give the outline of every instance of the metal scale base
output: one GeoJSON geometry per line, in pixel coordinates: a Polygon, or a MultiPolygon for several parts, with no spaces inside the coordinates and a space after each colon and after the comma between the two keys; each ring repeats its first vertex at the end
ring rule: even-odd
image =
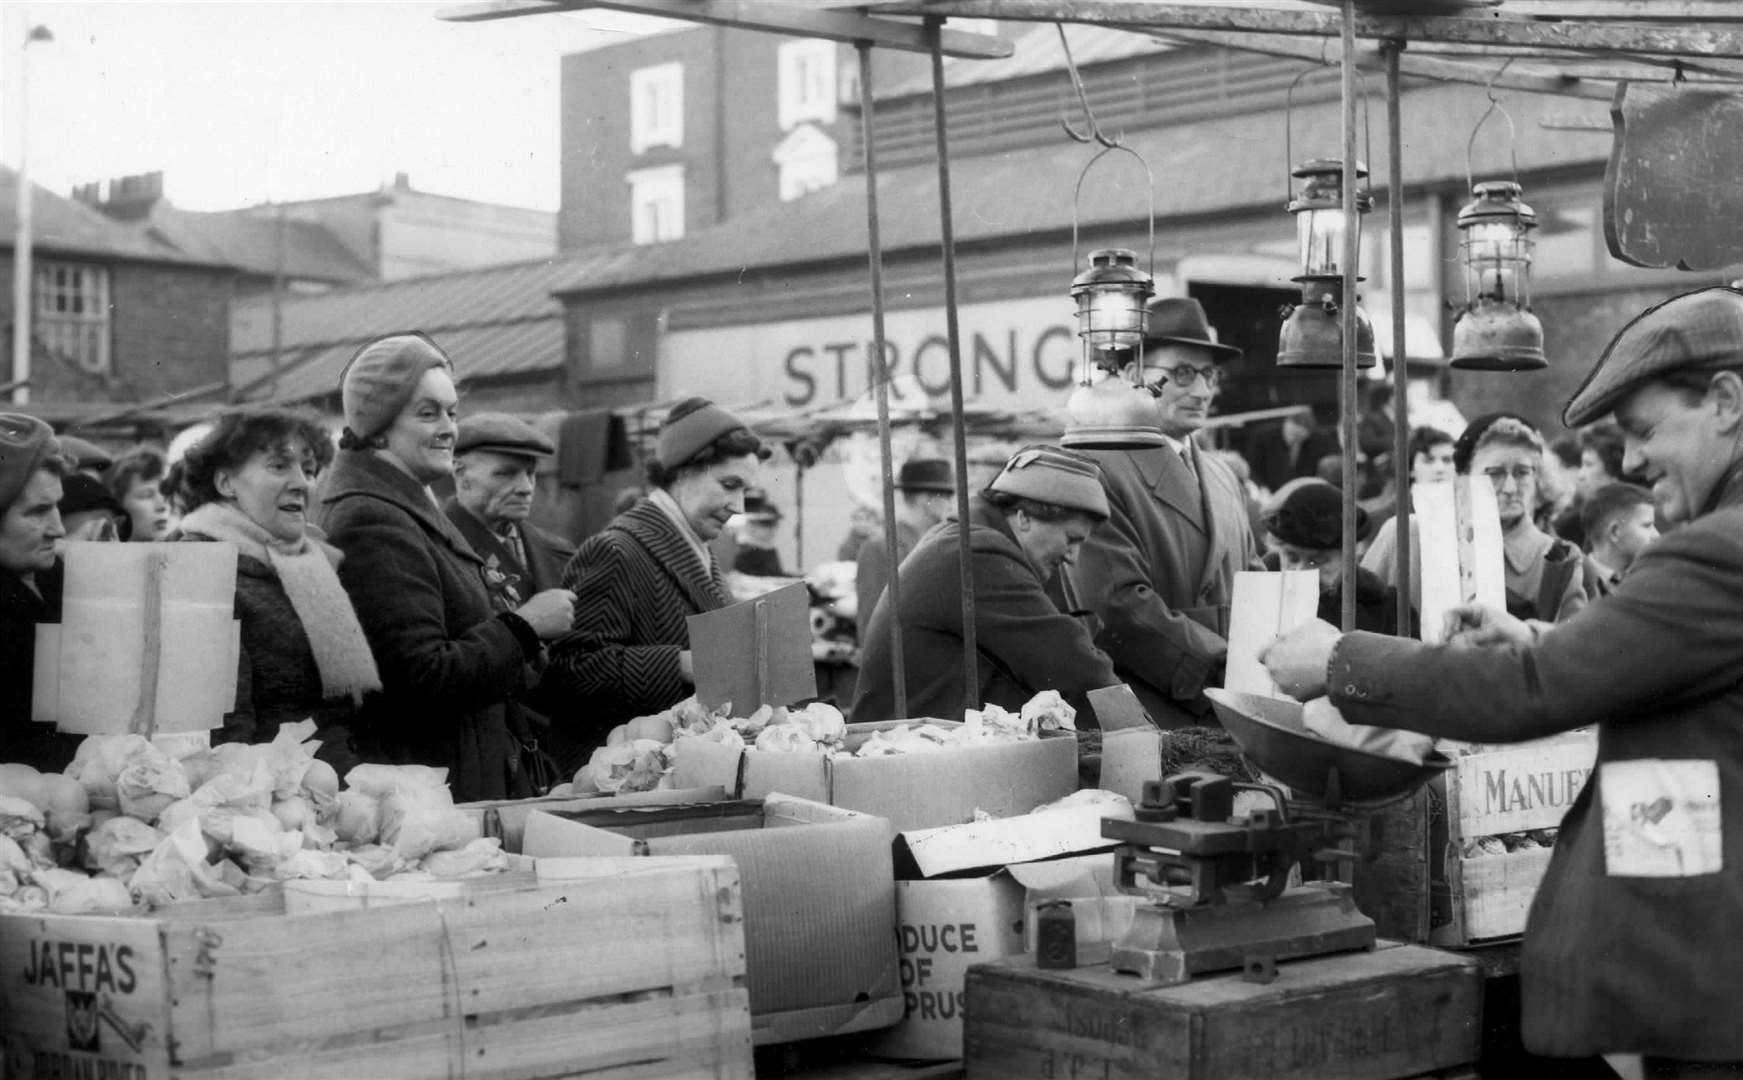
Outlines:
{"type": "Polygon", "coordinates": [[[1264,982],[1274,975],[1276,962],[1331,953],[1375,949],[1377,938],[1374,922],[1356,908],[1350,886],[1336,883],[1310,883],[1287,890],[1271,900],[1182,908],[1153,903],[1138,906],[1132,927],[1112,948],[1110,966],[1114,971],[1135,975],[1147,985],[1173,985],[1186,982],[1198,974],[1242,968],[1251,979],[1264,982]]]}

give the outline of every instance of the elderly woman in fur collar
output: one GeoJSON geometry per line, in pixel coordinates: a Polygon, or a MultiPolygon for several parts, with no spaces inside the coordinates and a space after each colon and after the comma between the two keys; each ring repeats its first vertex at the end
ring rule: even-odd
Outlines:
{"type": "Polygon", "coordinates": [[[178,540],[228,542],[239,548],[236,603],[242,642],[236,710],[226,718],[219,741],[269,742],[283,723],[313,718],[319,726],[320,756],[342,774],[358,760],[352,745],[351,722],[364,694],[382,686],[371,650],[336,571],[341,556],[309,522],[311,481],[334,453],[326,434],[311,419],[291,411],[235,410],[221,414],[212,430],[186,453],[183,494],[192,510],[181,520],[178,540]]]}

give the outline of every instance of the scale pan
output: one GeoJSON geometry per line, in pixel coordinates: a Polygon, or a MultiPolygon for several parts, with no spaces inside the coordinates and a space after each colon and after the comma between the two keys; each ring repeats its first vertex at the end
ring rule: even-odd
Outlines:
{"type": "Polygon", "coordinates": [[[1330,777],[1336,772],[1341,802],[1361,806],[1380,806],[1406,796],[1455,763],[1435,750],[1424,764],[1415,764],[1322,740],[1304,728],[1300,702],[1209,687],[1205,692],[1225,728],[1247,756],[1264,772],[1312,799],[1325,800],[1330,777]]]}

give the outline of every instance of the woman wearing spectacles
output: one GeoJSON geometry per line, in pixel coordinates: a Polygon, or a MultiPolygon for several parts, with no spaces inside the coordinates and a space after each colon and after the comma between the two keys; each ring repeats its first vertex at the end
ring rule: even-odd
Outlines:
{"type": "Polygon", "coordinates": [[[1496,413],[1476,419],[1454,444],[1454,463],[1458,473],[1486,476],[1495,490],[1503,536],[1505,577],[1508,611],[1515,616],[1561,623],[1582,609],[1588,600],[1582,572],[1583,558],[1578,548],[1541,530],[1535,520],[1539,507],[1553,501],[1545,490],[1545,443],[1536,428],[1516,414],[1496,413]]]}

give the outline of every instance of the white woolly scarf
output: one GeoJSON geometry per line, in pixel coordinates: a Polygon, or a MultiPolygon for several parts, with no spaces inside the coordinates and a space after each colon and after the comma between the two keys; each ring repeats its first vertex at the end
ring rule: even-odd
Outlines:
{"type": "Polygon", "coordinates": [[[360,703],[364,693],[381,689],[381,679],[369,646],[350,601],[335,571],[342,554],[322,541],[306,536],[292,542],[281,541],[233,506],[214,501],[194,510],[181,519],[181,529],[237,545],[241,553],[267,563],[275,572],[305,632],[321,679],[324,698],[347,696],[360,703]]]}

